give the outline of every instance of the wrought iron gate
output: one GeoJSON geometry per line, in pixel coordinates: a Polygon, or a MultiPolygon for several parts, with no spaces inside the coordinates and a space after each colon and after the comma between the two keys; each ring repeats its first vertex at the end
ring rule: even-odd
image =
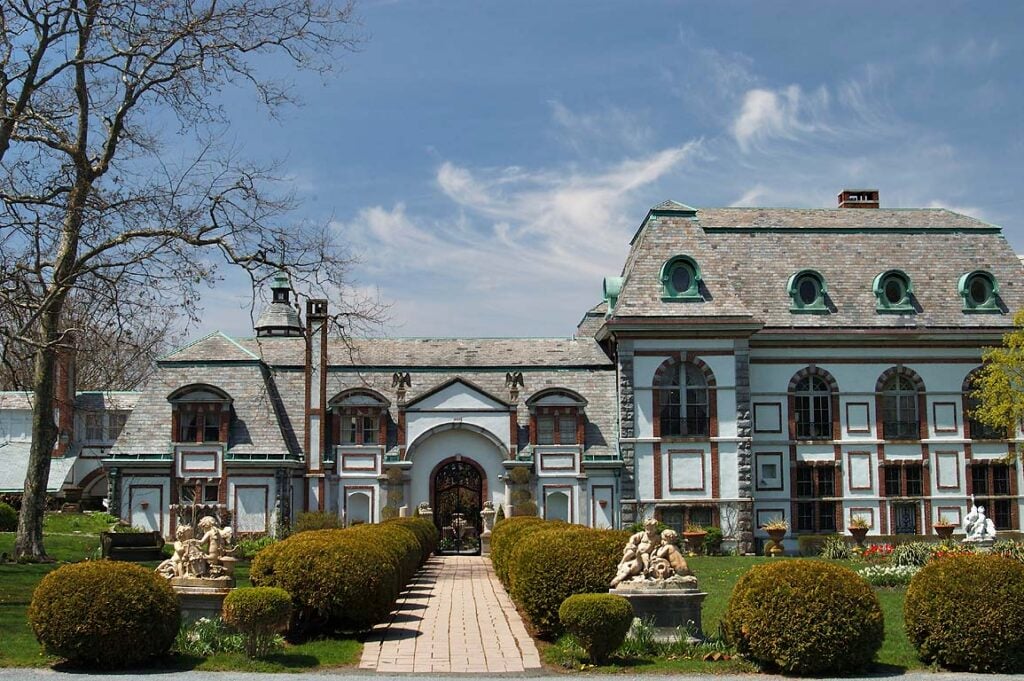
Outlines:
{"type": "Polygon", "coordinates": [[[479,535],[480,531],[483,489],[483,482],[479,470],[471,464],[457,459],[445,465],[436,473],[434,484],[434,519],[440,533],[439,552],[445,554],[478,554],[480,550],[479,535]]]}

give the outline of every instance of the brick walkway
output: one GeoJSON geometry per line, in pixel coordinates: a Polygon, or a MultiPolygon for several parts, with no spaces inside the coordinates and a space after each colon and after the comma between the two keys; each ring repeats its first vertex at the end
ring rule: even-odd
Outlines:
{"type": "Polygon", "coordinates": [[[389,622],[376,626],[365,643],[360,668],[392,673],[427,673],[434,672],[467,673],[522,672],[541,667],[538,651],[506,592],[496,577],[488,557],[446,556],[431,559],[400,598],[389,622]]]}

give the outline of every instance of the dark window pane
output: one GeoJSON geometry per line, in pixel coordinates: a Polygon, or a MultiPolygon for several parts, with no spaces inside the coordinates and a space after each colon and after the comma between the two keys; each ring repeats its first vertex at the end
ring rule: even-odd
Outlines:
{"type": "Polygon", "coordinates": [[[206,412],[204,419],[204,425],[203,442],[216,442],[220,440],[221,414],[206,412]]]}
{"type": "Polygon", "coordinates": [[[835,502],[818,502],[818,529],[822,531],[833,531],[836,529],[835,516],[835,502]]]}
{"type": "Polygon", "coordinates": [[[537,444],[542,445],[549,445],[554,444],[554,417],[550,415],[541,415],[537,417],[537,444]]]}
{"type": "Polygon", "coordinates": [[[559,418],[559,434],[560,444],[566,445],[577,444],[577,420],[574,414],[562,414],[559,418]]]}
{"type": "Polygon", "coordinates": [[[195,442],[197,438],[198,417],[196,413],[187,411],[179,415],[179,442],[195,442]]]}
{"type": "Polygon", "coordinates": [[[1000,495],[1010,495],[1010,471],[1007,465],[996,464],[992,466],[993,478],[993,487],[992,485],[993,494],[1000,495]]]}
{"type": "Polygon", "coordinates": [[[708,507],[691,507],[689,510],[689,520],[690,524],[699,525],[703,527],[707,527],[712,525],[712,509],[708,507]]]}
{"type": "Polygon", "coordinates": [[[989,484],[988,475],[989,467],[986,465],[976,465],[971,466],[972,486],[972,492],[975,494],[989,494],[989,484]]]}
{"type": "Polygon", "coordinates": [[[681,435],[683,431],[680,400],[680,391],[677,389],[669,389],[660,391],[661,404],[660,411],[661,436],[668,436],[681,435]]]}
{"type": "Polygon", "coordinates": [[[901,496],[900,468],[891,466],[884,468],[885,478],[885,487],[887,496],[901,496]]]}
{"type": "Polygon", "coordinates": [[[922,469],[920,465],[913,465],[911,466],[906,466],[904,470],[906,477],[906,482],[907,496],[923,496],[922,469]]]}
{"type": "Polygon", "coordinates": [[[816,468],[818,487],[816,496],[821,497],[830,497],[835,496],[835,476],[834,469],[830,468],[816,468]]]}
{"type": "Polygon", "coordinates": [[[814,495],[813,474],[812,467],[800,464],[797,468],[796,493],[797,497],[811,497],[814,495]]]}
{"type": "Polygon", "coordinates": [[[670,508],[662,510],[661,515],[661,521],[665,524],[679,533],[683,532],[685,525],[684,509],[680,508],[670,508]]]}
{"type": "Polygon", "coordinates": [[[886,279],[884,286],[884,294],[887,301],[891,304],[898,304],[903,300],[904,294],[904,287],[902,282],[898,277],[892,276],[886,279]]]}
{"type": "Polygon", "coordinates": [[[801,278],[798,287],[798,295],[801,302],[805,305],[810,305],[815,303],[819,296],[820,289],[817,280],[810,276],[801,278]]]}
{"type": "Polygon", "coordinates": [[[972,302],[976,305],[981,305],[988,301],[991,294],[991,289],[987,277],[978,275],[971,278],[968,287],[969,295],[972,302]]]}
{"type": "Polygon", "coordinates": [[[219,498],[217,485],[206,485],[204,488],[204,502],[209,503],[216,503],[219,498]]]}
{"type": "Polygon", "coordinates": [[[992,505],[992,520],[997,530],[1012,530],[1011,500],[995,500],[992,505]]]}
{"type": "Polygon", "coordinates": [[[681,264],[674,267],[671,274],[671,283],[673,288],[676,293],[685,293],[690,289],[692,281],[691,274],[687,266],[681,264]]]}
{"type": "Polygon", "coordinates": [[[369,416],[362,417],[363,441],[364,444],[377,444],[379,432],[379,422],[377,417],[369,416]]]}
{"type": "Polygon", "coordinates": [[[815,530],[814,523],[814,502],[802,502],[797,504],[797,530],[812,532],[815,530]]]}

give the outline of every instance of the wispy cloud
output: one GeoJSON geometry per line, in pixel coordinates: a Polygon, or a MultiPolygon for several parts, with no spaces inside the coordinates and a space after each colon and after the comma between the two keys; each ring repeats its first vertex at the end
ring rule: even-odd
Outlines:
{"type": "Polygon", "coordinates": [[[554,126],[551,133],[556,140],[581,155],[593,156],[595,149],[606,150],[609,146],[622,148],[634,152],[638,152],[648,149],[654,138],[654,131],[636,111],[628,111],[616,106],[607,106],[591,111],[574,111],[559,100],[548,101],[554,126]]]}
{"type": "Polygon", "coordinates": [[[794,139],[801,135],[829,130],[824,120],[829,104],[829,93],[823,86],[812,93],[804,93],[799,85],[792,85],[780,90],[757,88],[746,91],[742,106],[731,127],[732,135],[742,150],[748,151],[760,141],[775,138],[794,139]]]}

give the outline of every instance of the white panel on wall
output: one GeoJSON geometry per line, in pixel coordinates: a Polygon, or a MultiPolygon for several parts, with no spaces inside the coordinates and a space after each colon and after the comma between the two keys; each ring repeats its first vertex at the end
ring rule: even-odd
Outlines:
{"type": "Polygon", "coordinates": [[[592,526],[599,529],[605,529],[613,527],[614,523],[614,487],[610,485],[592,485],[591,489],[592,497],[592,526]]]}
{"type": "Polygon", "coordinates": [[[371,522],[371,505],[370,494],[366,492],[348,492],[346,506],[347,511],[346,524],[350,526],[357,524],[363,524],[371,522]]]}
{"type": "Polygon", "coordinates": [[[846,418],[846,428],[848,433],[868,433],[871,431],[870,420],[870,410],[869,403],[865,402],[847,402],[845,406],[846,418]]]}
{"type": "Polygon", "coordinates": [[[569,511],[570,507],[568,493],[563,491],[553,491],[547,493],[545,499],[545,520],[558,520],[570,522],[570,515],[569,511]]]}
{"type": "Polygon", "coordinates": [[[761,433],[782,433],[781,403],[754,403],[754,431],[761,433]]]}
{"type": "Polygon", "coordinates": [[[693,490],[703,490],[705,486],[704,479],[704,451],[677,451],[668,453],[669,461],[669,471],[670,489],[682,491],[693,490]]]}
{"type": "Polygon", "coordinates": [[[240,533],[262,533],[268,531],[268,487],[264,485],[255,486],[235,485],[235,523],[236,531],[240,533]]]}
{"type": "Polygon", "coordinates": [[[871,455],[868,453],[850,453],[848,458],[849,462],[849,486],[851,490],[864,489],[872,489],[872,478],[871,455]]]}
{"type": "Polygon", "coordinates": [[[936,452],[937,481],[937,486],[941,489],[960,489],[959,456],[959,452],[936,452]]]}
{"type": "Polygon", "coordinates": [[[958,432],[956,403],[952,402],[935,402],[933,405],[933,419],[934,423],[933,427],[936,432],[958,432]]]}

